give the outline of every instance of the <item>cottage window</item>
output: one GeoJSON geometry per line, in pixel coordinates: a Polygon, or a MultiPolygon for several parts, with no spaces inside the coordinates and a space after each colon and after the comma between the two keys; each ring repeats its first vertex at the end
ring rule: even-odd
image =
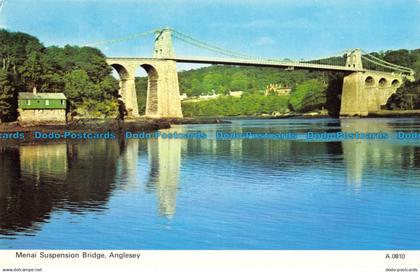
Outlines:
{"type": "Polygon", "coordinates": [[[61,100],[61,105],[64,105],[64,100],[61,100]]]}
{"type": "Polygon", "coordinates": [[[49,100],[46,100],[45,103],[45,105],[48,105],[46,106],[50,105],[49,100]]]}
{"type": "Polygon", "coordinates": [[[30,105],[30,100],[26,100],[26,105],[30,105]]]}

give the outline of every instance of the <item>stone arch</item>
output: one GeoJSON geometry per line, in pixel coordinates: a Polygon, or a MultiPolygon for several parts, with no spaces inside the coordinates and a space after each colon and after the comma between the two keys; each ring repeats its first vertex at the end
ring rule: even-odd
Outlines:
{"type": "Polygon", "coordinates": [[[374,86],[375,82],[373,77],[371,76],[367,76],[365,79],[365,85],[368,86],[374,86]]]}
{"type": "Polygon", "coordinates": [[[126,89],[127,81],[130,77],[130,75],[128,69],[124,66],[120,64],[115,63],[110,65],[112,67],[113,67],[118,74],[119,76],[119,89],[118,94],[124,96],[124,90],[126,89]]]}
{"type": "Polygon", "coordinates": [[[400,85],[400,81],[398,79],[394,79],[391,84],[393,87],[398,88],[400,85]]]}
{"type": "Polygon", "coordinates": [[[159,107],[158,102],[159,101],[158,96],[159,75],[157,65],[153,63],[144,62],[132,63],[125,64],[116,62],[109,65],[114,68],[117,72],[119,76],[119,82],[120,86],[119,93],[126,105],[128,110],[133,113],[133,115],[139,116],[138,101],[136,84],[135,80],[137,68],[141,67],[147,74],[147,82],[146,107],[145,112],[140,113],[149,116],[155,116],[159,115],[158,108],[159,107]]]}
{"type": "Polygon", "coordinates": [[[139,117],[135,87],[135,83],[134,72],[130,63],[124,62],[115,61],[111,60],[113,61],[108,61],[108,64],[118,73],[119,77],[119,87],[118,93],[122,98],[124,102],[128,112],[128,116],[139,117]]]}
{"type": "Polygon", "coordinates": [[[178,77],[176,69],[176,62],[171,60],[152,59],[142,58],[108,58],[106,62],[118,72],[120,80],[120,92],[128,111],[132,116],[136,117],[140,116],[139,111],[139,101],[146,102],[141,105],[147,110],[143,113],[148,117],[159,118],[183,118],[179,90],[178,77]],[[147,72],[147,92],[144,92],[143,98],[138,99],[136,89],[136,74],[140,67],[147,72]]]}
{"type": "Polygon", "coordinates": [[[386,78],[383,77],[379,79],[378,83],[379,87],[386,87],[386,86],[388,82],[386,79],[386,78]]]}
{"type": "Polygon", "coordinates": [[[127,80],[129,78],[129,74],[128,69],[124,66],[120,64],[115,63],[110,65],[112,67],[116,70],[122,80],[127,80]]]}

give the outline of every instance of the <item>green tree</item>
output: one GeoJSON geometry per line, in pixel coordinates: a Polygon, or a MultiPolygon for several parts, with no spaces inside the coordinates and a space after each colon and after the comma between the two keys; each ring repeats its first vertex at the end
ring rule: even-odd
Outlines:
{"type": "Polygon", "coordinates": [[[415,82],[408,82],[398,89],[397,92],[390,97],[387,102],[386,107],[391,110],[409,110],[420,109],[420,79],[415,82]]]}
{"type": "Polygon", "coordinates": [[[307,81],[302,84],[296,86],[296,88],[292,91],[289,102],[291,109],[292,110],[300,112],[308,111],[312,110],[319,109],[325,105],[326,101],[326,84],[318,80],[313,79],[307,81]]]}
{"type": "Polygon", "coordinates": [[[202,84],[200,80],[198,79],[193,79],[191,83],[192,85],[191,95],[194,96],[198,96],[202,94],[203,90],[202,84]]]}
{"type": "Polygon", "coordinates": [[[68,99],[72,101],[77,104],[78,103],[83,102],[84,99],[89,98],[94,98],[96,99],[100,97],[99,89],[90,80],[88,75],[85,71],[80,69],[77,69],[64,76],[65,87],[64,88],[64,92],[68,99]]]}
{"type": "Polygon", "coordinates": [[[274,112],[284,112],[287,110],[288,100],[288,96],[279,96],[275,97],[258,94],[249,94],[241,97],[241,98],[226,96],[220,97],[216,99],[196,102],[182,102],[184,116],[219,116],[256,115],[264,113],[270,114],[274,112]]]}
{"type": "Polygon", "coordinates": [[[12,111],[13,111],[12,107],[13,103],[12,101],[14,96],[14,88],[12,83],[10,79],[10,77],[6,71],[2,69],[0,69],[0,121],[8,121],[12,115],[12,111]]]}
{"type": "Polygon", "coordinates": [[[235,72],[237,73],[233,74],[232,79],[230,86],[231,90],[234,91],[244,91],[247,89],[248,83],[246,76],[243,73],[239,72],[235,72]]]}
{"type": "Polygon", "coordinates": [[[211,91],[216,91],[214,92],[219,93],[223,91],[218,89],[219,87],[220,89],[223,82],[223,75],[222,75],[218,73],[210,73],[206,75],[205,75],[203,79],[203,85],[202,83],[204,93],[209,94],[213,92],[211,91]]]}
{"type": "MultiPolygon", "coordinates": [[[[73,107],[77,107],[89,100],[96,101],[95,103],[106,102],[112,102],[118,90],[118,83],[115,79],[111,77],[111,68],[106,62],[105,56],[96,48],[71,46],[68,45],[63,48],[54,46],[46,48],[40,43],[38,39],[28,34],[17,32],[10,32],[6,30],[0,30],[0,68],[7,73],[8,80],[12,81],[13,91],[13,97],[17,97],[17,91],[32,91],[33,87],[37,87],[39,92],[64,92],[68,97],[70,103],[73,107]]],[[[12,108],[11,113],[16,112],[16,104],[15,99],[9,102],[12,108]]]]}
{"type": "Polygon", "coordinates": [[[44,72],[44,65],[42,62],[42,53],[33,51],[28,54],[27,58],[24,62],[18,69],[20,75],[26,83],[26,90],[31,90],[36,87],[39,88],[43,81],[42,80],[44,72]]]}

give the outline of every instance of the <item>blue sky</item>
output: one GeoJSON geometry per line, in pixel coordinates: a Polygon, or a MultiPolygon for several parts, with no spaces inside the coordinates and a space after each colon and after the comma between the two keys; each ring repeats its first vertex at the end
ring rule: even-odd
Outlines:
{"type": "MultiPolygon", "coordinates": [[[[291,0],[212,0],[165,0],[161,1],[141,0],[6,0],[0,17],[0,25],[12,31],[23,31],[36,36],[46,45],[63,45],[67,44],[82,45],[102,40],[108,40],[168,26],[207,42],[251,55],[266,57],[299,59],[321,57],[335,54],[349,48],[361,48],[370,51],[405,48],[411,49],[420,48],[420,0],[352,0],[309,0],[305,1],[291,0]]],[[[149,37],[100,47],[107,56],[151,56],[153,38],[149,37]]],[[[176,52],[180,55],[213,55],[201,50],[196,50],[176,40],[176,52]]]]}

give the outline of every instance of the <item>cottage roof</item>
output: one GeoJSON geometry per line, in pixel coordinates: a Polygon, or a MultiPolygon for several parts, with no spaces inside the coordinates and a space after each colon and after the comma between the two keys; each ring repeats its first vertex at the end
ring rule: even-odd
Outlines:
{"type": "Polygon", "coordinates": [[[37,93],[35,94],[31,92],[20,92],[18,98],[19,99],[34,100],[38,99],[41,100],[52,99],[66,100],[66,98],[64,94],[62,93],[37,93]]]}

